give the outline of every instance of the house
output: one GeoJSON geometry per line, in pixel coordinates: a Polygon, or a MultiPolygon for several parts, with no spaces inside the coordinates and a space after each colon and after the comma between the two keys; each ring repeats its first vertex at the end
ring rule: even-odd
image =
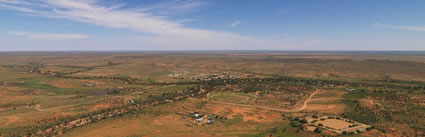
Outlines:
{"type": "Polygon", "coordinates": [[[202,122],[203,120],[203,118],[199,118],[195,120],[198,122],[202,122]]]}
{"type": "Polygon", "coordinates": [[[194,112],[193,114],[193,118],[200,118],[204,116],[204,115],[199,114],[198,112],[194,112]]]}
{"type": "Polygon", "coordinates": [[[352,92],[356,90],[356,89],[347,88],[344,90],[352,92]]]}
{"type": "Polygon", "coordinates": [[[95,87],[95,84],[90,83],[86,83],[85,86],[90,87],[95,87]]]}
{"type": "Polygon", "coordinates": [[[136,98],[131,98],[133,99],[128,100],[128,103],[134,103],[136,100],[136,98]]]}
{"type": "Polygon", "coordinates": [[[193,117],[195,118],[199,118],[200,116],[201,115],[197,112],[194,112],[193,117]]]}

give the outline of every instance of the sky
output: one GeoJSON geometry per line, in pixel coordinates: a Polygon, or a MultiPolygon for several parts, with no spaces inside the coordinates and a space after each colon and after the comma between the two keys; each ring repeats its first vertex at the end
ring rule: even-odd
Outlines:
{"type": "Polygon", "coordinates": [[[425,0],[266,0],[124,0],[0,0],[0,51],[102,51],[165,50],[357,50],[382,50],[421,51],[425,50],[425,0]]]}

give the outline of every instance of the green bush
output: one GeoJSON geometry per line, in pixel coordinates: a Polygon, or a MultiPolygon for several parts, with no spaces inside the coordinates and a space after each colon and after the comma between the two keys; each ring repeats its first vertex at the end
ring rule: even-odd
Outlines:
{"type": "Polygon", "coordinates": [[[316,128],[315,128],[314,132],[319,133],[321,133],[322,132],[320,128],[318,127],[316,128]]]}

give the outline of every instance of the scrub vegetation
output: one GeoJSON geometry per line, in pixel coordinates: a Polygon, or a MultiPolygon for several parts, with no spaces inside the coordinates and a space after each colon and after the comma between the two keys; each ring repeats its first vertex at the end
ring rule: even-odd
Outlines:
{"type": "Polygon", "coordinates": [[[387,53],[299,52],[195,52],[173,53],[168,52],[148,53],[143,52],[119,53],[108,52],[88,53],[84,52],[70,53],[39,52],[19,53],[0,53],[0,137],[33,136],[253,136],[425,136],[425,70],[424,53],[387,53]]]}

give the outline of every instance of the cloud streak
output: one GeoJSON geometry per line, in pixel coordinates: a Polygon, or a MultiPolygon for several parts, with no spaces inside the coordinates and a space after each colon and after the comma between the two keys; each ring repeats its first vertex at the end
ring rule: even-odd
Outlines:
{"type": "Polygon", "coordinates": [[[202,1],[194,0],[170,0],[172,1],[167,1],[158,3],[140,8],[139,11],[148,12],[159,15],[173,15],[181,13],[185,13],[191,11],[196,10],[205,5],[207,5],[207,3],[202,1]]]}
{"type": "Polygon", "coordinates": [[[376,27],[385,28],[393,29],[402,30],[418,31],[425,31],[425,26],[403,26],[391,25],[379,23],[373,23],[372,25],[376,27]]]}
{"type": "Polygon", "coordinates": [[[232,27],[236,27],[240,25],[242,22],[243,21],[234,21],[231,25],[232,27]]]}
{"type": "Polygon", "coordinates": [[[89,35],[79,34],[68,34],[50,33],[38,33],[34,32],[16,31],[9,31],[8,34],[14,36],[20,36],[30,38],[30,39],[41,40],[55,41],[60,40],[78,39],[83,39],[91,37],[89,35]]]}
{"type": "MultiPolygon", "coordinates": [[[[306,43],[305,40],[295,40],[290,41],[278,39],[261,38],[241,35],[229,32],[191,28],[184,26],[183,21],[172,21],[166,16],[178,11],[186,11],[198,8],[206,4],[195,0],[177,0],[151,5],[127,7],[125,3],[109,4],[106,7],[102,0],[7,0],[0,0],[0,8],[5,8],[29,15],[50,18],[64,19],[103,26],[109,28],[124,29],[134,31],[143,32],[149,35],[137,36],[131,39],[114,38],[118,41],[111,40],[107,43],[103,43],[104,39],[99,39],[81,40],[81,45],[85,45],[88,47],[93,47],[93,45],[100,45],[104,46],[109,45],[110,49],[114,49],[112,44],[119,48],[126,48],[118,45],[133,45],[130,49],[163,49],[167,50],[172,49],[259,49],[287,49],[296,45],[301,48],[305,45],[309,45],[313,43],[306,43]],[[132,41],[130,43],[125,41],[132,41]]],[[[33,39],[42,39],[46,40],[59,39],[84,39],[90,36],[79,34],[60,34],[10,31],[9,34],[16,36],[24,36],[33,39]]],[[[28,44],[15,39],[9,40],[9,45],[13,45],[13,42],[23,45],[28,44]]],[[[230,25],[236,28],[242,21],[236,21],[230,25]]],[[[50,43],[41,43],[45,45],[50,43]]],[[[59,44],[53,42],[51,44],[59,44]]],[[[59,43],[65,45],[67,43],[59,43]]]]}
{"type": "Polygon", "coordinates": [[[167,20],[165,16],[154,15],[149,11],[161,10],[170,7],[169,11],[175,11],[177,6],[181,9],[192,8],[198,5],[196,1],[184,1],[183,3],[179,1],[175,1],[168,3],[158,5],[139,8],[118,8],[123,6],[123,4],[110,5],[109,7],[100,5],[98,0],[64,0],[28,1],[27,2],[19,0],[11,2],[7,0],[0,0],[0,7],[6,8],[38,16],[54,18],[63,18],[81,22],[90,23],[112,28],[118,28],[144,32],[155,35],[173,35],[180,36],[184,35],[195,38],[209,38],[217,36],[237,37],[237,35],[225,32],[221,32],[189,28],[185,27],[180,23],[167,20]],[[41,6],[34,6],[39,5],[41,6]]]}

